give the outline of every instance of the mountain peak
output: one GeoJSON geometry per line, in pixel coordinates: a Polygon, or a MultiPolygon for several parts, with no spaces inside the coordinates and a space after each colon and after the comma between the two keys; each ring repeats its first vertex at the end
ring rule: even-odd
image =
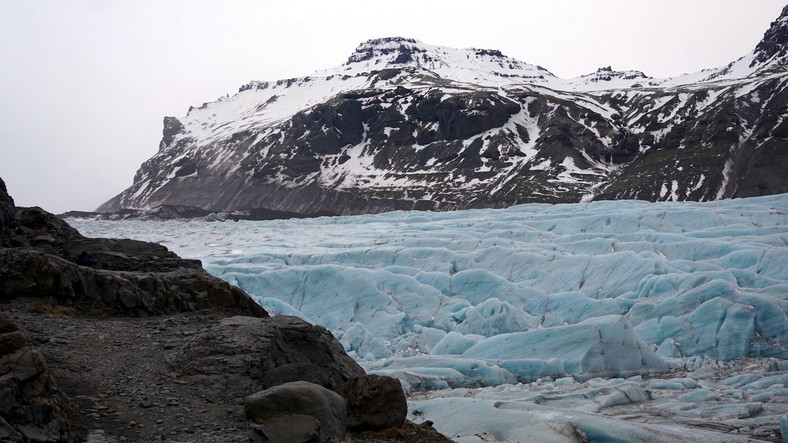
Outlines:
{"type": "Polygon", "coordinates": [[[765,63],[775,57],[785,57],[788,52],[788,5],[786,5],[777,19],[771,23],[770,28],[764,33],[764,37],[758,44],[755,49],[755,57],[750,66],[753,66],[758,63],[765,63]]]}
{"type": "Polygon", "coordinates": [[[465,82],[472,82],[487,85],[500,85],[521,82],[541,83],[556,76],[543,68],[514,59],[503,54],[500,50],[490,49],[468,48],[461,49],[427,44],[411,38],[397,37],[388,37],[368,40],[359,45],[340,69],[344,74],[349,71],[364,72],[377,71],[388,68],[412,67],[427,70],[432,74],[442,78],[465,82]]]}
{"type": "Polygon", "coordinates": [[[554,203],[598,199],[707,200],[788,192],[787,163],[784,153],[786,121],[779,119],[785,103],[788,29],[788,7],[769,29],[759,47],[729,65],[669,79],[652,79],[636,70],[616,70],[610,65],[574,79],[561,80],[539,66],[518,61],[497,50],[438,46],[403,37],[378,38],[361,43],[343,65],[316,72],[313,76],[247,84],[238,93],[190,110],[185,118],[166,120],[160,151],[141,166],[131,187],[98,209],[111,212],[124,208],[151,208],[167,204],[223,211],[259,208],[303,214],[346,214],[404,209],[443,210],[476,207],[495,207],[534,201],[554,203]]]}
{"type": "Polygon", "coordinates": [[[426,52],[423,48],[418,47],[420,42],[412,38],[396,37],[387,37],[368,40],[360,44],[348,59],[347,64],[358,63],[371,60],[380,57],[385,57],[389,62],[399,64],[407,63],[413,60],[413,53],[426,52]]]}

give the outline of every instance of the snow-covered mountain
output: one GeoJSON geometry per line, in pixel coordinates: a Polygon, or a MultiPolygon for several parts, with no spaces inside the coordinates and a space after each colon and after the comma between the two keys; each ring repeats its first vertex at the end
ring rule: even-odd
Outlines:
{"type": "Polygon", "coordinates": [[[350,214],[400,209],[450,209],[505,206],[526,202],[573,202],[596,199],[707,200],[788,192],[788,109],[788,56],[788,6],[752,52],[726,66],[668,79],[653,79],[638,71],[615,71],[608,67],[574,79],[560,79],[541,67],[515,60],[494,50],[444,48],[405,38],[372,39],[361,44],[343,65],[307,77],[243,85],[237,94],[189,110],[185,117],[166,117],[159,152],[140,167],[132,186],[97,210],[144,209],[166,204],[198,207],[213,211],[262,208],[307,214],[318,213],[350,214]]]}

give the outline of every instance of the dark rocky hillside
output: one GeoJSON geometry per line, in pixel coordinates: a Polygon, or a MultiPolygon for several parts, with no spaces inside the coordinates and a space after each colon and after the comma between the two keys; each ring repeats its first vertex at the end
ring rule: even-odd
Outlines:
{"type": "Polygon", "coordinates": [[[39,208],[17,208],[0,179],[0,441],[16,442],[215,441],[415,441],[438,442],[450,441],[428,426],[406,422],[407,402],[398,379],[367,375],[326,329],[293,317],[271,317],[245,292],[205,273],[198,261],[182,259],[161,245],[130,240],[86,238],[60,219],[39,208]]]}

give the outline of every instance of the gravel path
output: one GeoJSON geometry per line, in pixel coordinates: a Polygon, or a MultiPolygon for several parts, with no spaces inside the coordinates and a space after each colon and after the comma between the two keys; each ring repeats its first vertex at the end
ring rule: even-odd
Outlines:
{"type": "Polygon", "coordinates": [[[209,398],[203,393],[180,380],[171,373],[165,360],[167,350],[179,347],[185,338],[210,328],[219,321],[218,314],[210,312],[186,313],[163,317],[141,318],[82,318],[31,312],[2,306],[5,313],[16,320],[34,344],[43,353],[59,387],[79,406],[88,441],[193,441],[197,442],[247,441],[250,422],[245,416],[241,398],[209,398]]]}

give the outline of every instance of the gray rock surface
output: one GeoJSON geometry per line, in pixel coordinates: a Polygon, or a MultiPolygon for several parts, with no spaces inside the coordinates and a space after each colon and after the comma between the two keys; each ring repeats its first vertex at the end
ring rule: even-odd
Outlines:
{"type": "Polygon", "coordinates": [[[408,407],[406,398],[399,379],[371,374],[358,377],[348,382],[341,393],[347,402],[348,428],[355,431],[376,431],[388,428],[401,427],[406,419],[408,407]]]}
{"type": "Polygon", "coordinates": [[[247,416],[251,419],[260,422],[274,418],[291,415],[305,415],[313,417],[320,422],[320,441],[343,441],[347,430],[346,401],[337,393],[315,384],[303,381],[297,381],[276,386],[245,397],[244,405],[247,416]]]}
{"type": "Polygon", "coordinates": [[[48,368],[43,355],[35,348],[13,320],[0,312],[0,441],[9,442],[25,442],[29,441],[52,442],[75,442],[75,437],[72,429],[75,409],[65,394],[58,389],[48,368]]]}
{"type": "Polygon", "coordinates": [[[219,324],[207,331],[193,336],[181,346],[166,354],[167,361],[174,373],[193,384],[203,386],[207,393],[220,388],[239,398],[286,381],[291,382],[301,376],[309,382],[320,381],[323,386],[337,392],[350,380],[365,374],[363,369],[345,353],[343,347],[325,328],[312,325],[296,317],[278,316],[269,318],[234,317],[223,319],[219,324]],[[294,368],[290,373],[286,368],[294,368]]]}
{"type": "Polygon", "coordinates": [[[259,425],[253,425],[250,431],[250,441],[255,443],[278,442],[301,443],[316,443],[320,441],[320,422],[314,417],[307,415],[286,415],[272,418],[259,425]]]}
{"type": "Polygon", "coordinates": [[[8,194],[6,186],[1,177],[0,179],[0,246],[5,245],[5,239],[9,234],[11,226],[13,222],[15,205],[12,197],[8,194]]]}
{"type": "Polygon", "coordinates": [[[0,178],[0,247],[7,247],[32,249],[73,262],[83,251],[98,261],[94,268],[108,270],[163,272],[182,268],[193,269],[202,269],[199,260],[183,259],[159,244],[127,239],[96,239],[83,237],[78,231],[56,216],[38,207],[23,208],[14,206],[13,198],[7,194],[4,182],[0,178]]]}
{"type": "Polygon", "coordinates": [[[0,254],[0,299],[10,299],[23,296],[40,298],[80,309],[87,312],[100,312],[107,314],[140,316],[190,311],[212,307],[225,309],[234,313],[261,316],[267,316],[266,312],[243,291],[217,278],[211,276],[201,269],[183,269],[167,272],[126,272],[98,270],[76,264],[50,254],[22,248],[2,248],[0,254]]]}
{"type": "Polygon", "coordinates": [[[17,208],[6,191],[4,182],[0,178],[0,302],[18,297],[39,297],[51,303],[62,304],[82,310],[114,315],[151,315],[204,309],[208,307],[226,309],[229,313],[264,316],[268,314],[242,290],[208,274],[202,268],[199,261],[182,259],[162,245],[134,240],[118,239],[87,239],[64,221],[38,207],[17,208]],[[77,256],[84,251],[97,262],[90,266],[82,266],[75,263],[77,256]]]}

